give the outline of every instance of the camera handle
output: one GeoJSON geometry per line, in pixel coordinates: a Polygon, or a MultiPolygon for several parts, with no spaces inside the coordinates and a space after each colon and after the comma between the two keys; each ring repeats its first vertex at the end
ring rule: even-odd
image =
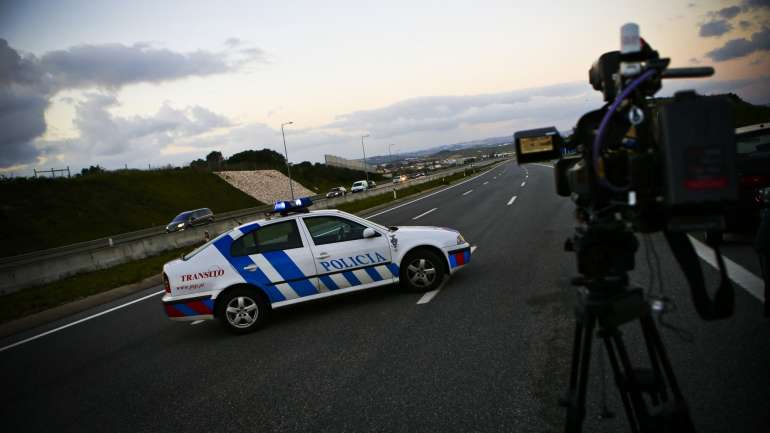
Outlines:
{"type": "Polygon", "coordinates": [[[690,240],[685,232],[674,232],[666,230],[664,234],[671,250],[686,278],[690,287],[692,299],[696,310],[701,318],[707,321],[712,321],[731,317],[734,311],[735,297],[734,288],[729,280],[723,258],[718,245],[713,246],[715,253],[721,278],[720,284],[712,301],[707,291],[700,263],[690,240]]]}

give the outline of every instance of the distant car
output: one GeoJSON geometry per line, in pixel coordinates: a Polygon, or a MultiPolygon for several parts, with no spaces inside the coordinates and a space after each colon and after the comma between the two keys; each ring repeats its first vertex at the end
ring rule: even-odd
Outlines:
{"type": "Polygon", "coordinates": [[[376,187],[376,183],[375,182],[370,180],[369,182],[368,180],[368,188],[371,189],[375,188],[376,187]]]}
{"type": "Polygon", "coordinates": [[[166,233],[174,232],[183,230],[190,227],[208,224],[214,222],[214,216],[212,211],[207,208],[202,208],[196,210],[186,211],[179,214],[166,226],[166,233]]]}
{"type": "MultiPolygon", "coordinates": [[[[762,190],[770,186],[770,123],[763,123],[737,128],[735,132],[736,151],[736,165],[738,180],[738,203],[726,214],[726,232],[739,232],[749,230],[753,231],[758,225],[761,202],[759,197],[762,190]]],[[[719,243],[722,239],[722,232],[707,232],[707,239],[708,243],[719,243]]]]}
{"type": "Polygon", "coordinates": [[[368,181],[362,180],[354,182],[351,188],[351,193],[362,192],[363,192],[369,189],[367,182],[368,181]]]}
{"type": "Polygon", "coordinates": [[[326,195],[327,198],[339,197],[343,196],[347,193],[347,189],[346,188],[339,186],[341,187],[335,187],[330,190],[326,195]]]}

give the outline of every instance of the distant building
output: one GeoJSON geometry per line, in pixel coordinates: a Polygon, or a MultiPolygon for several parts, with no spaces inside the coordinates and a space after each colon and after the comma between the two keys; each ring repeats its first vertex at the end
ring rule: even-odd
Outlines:
{"type": "Polygon", "coordinates": [[[350,160],[336,156],[332,155],[325,155],[325,161],[326,165],[362,171],[366,170],[371,173],[377,173],[378,171],[376,166],[367,163],[365,168],[362,160],[350,160]]]}

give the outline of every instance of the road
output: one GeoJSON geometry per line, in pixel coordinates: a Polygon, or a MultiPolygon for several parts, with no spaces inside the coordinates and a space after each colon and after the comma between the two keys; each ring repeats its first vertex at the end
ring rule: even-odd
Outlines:
{"type": "MultiPolygon", "coordinates": [[[[467,182],[371,218],[387,225],[435,225],[456,228],[477,248],[470,265],[457,274],[432,298],[387,287],[277,310],[269,327],[244,337],[230,337],[214,321],[193,325],[168,321],[163,315],[156,288],[0,342],[1,347],[146,296],[144,300],[0,352],[1,383],[0,412],[4,431],[111,432],[242,431],[279,432],[562,432],[564,410],[556,404],[567,383],[573,324],[574,289],[567,284],[575,269],[574,258],[561,250],[565,238],[571,233],[573,204],[553,193],[552,168],[536,165],[521,167],[507,163],[467,182]]],[[[651,238],[660,257],[665,293],[675,301],[679,310],[665,317],[682,331],[661,330],[699,432],[764,432],[770,424],[770,333],[759,301],[738,287],[735,317],[706,324],[694,312],[684,280],[659,235],[651,238]]],[[[599,421],[601,375],[595,361],[585,431],[628,431],[612,380],[607,377],[608,404],[618,417],[599,421]]],[[[641,250],[632,279],[646,285],[650,274],[641,250]]],[[[633,357],[639,357],[642,344],[634,327],[625,332],[633,357]]],[[[704,265],[707,280],[715,287],[718,273],[704,265]]]]}

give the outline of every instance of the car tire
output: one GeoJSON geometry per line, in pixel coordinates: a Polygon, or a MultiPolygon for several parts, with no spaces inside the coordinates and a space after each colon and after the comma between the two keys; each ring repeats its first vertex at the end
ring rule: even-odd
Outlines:
{"type": "Polygon", "coordinates": [[[436,289],[441,283],[446,273],[444,262],[442,258],[432,250],[426,249],[419,249],[408,253],[401,263],[399,280],[401,287],[408,291],[421,292],[427,292],[436,289]]]}
{"type": "Polygon", "coordinates": [[[252,332],[258,329],[264,325],[268,319],[270,308],[268,303],[262,295],[255,289],[251,289],[243,287],[235,289],[225,293],[223,298],[218,300],[216,315],[223,327],[229,332],[235,334],[244,334],[252,332]]]}

